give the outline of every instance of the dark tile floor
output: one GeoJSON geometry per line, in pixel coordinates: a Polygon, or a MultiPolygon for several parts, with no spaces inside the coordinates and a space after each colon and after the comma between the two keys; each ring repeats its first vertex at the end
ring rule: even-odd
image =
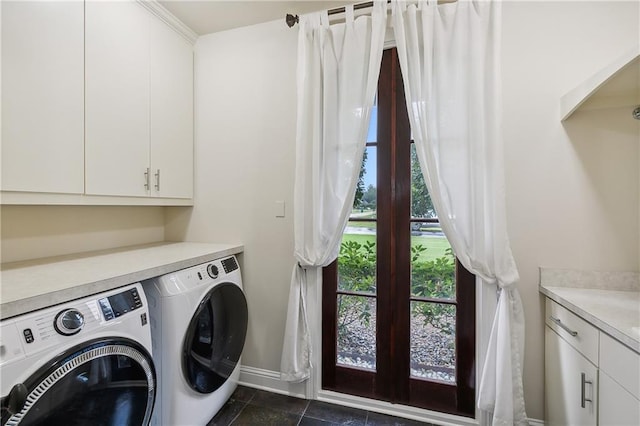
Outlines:
{"type": "Polygon", "coordinates": [[[216,416],[211,420],[207,426],[249,425],[262,426],[287,426],[321,426],[338,425],[361,426],[377,425],[413,426],[429,424],[420,422],[342,406],[318,401],[312,401],[276,394],[242,386],[238,386],[238,388],[216,416]]]}

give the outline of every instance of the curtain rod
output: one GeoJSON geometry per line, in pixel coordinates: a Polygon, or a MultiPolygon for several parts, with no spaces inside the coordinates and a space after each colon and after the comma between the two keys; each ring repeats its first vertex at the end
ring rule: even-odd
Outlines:
{"type": "MultiPolygon", "coordinates": [[[[285,20],[288,26],[291,28],[299,22],[299,16],[291,14],[286,14],[285,20]]],[[[354,10],[364,9],[373,7],[374,3],[373,1],[368,1],[368,2],[353,4],[354,10]]],[[[327,10],[328,15],[340,14],[345,12],[345,6],[327,10]]],[[[438,5],[448,3],[453,3],[458,0],[437,0],[438,5]]],[[[391,0],[387,0],[387,4],[391,3],[391,0]]]]}
{"type": "MultiPolygon", "coordinates": [[[[291,29],[295,24],[299,23],[299,15],[287,14],[285,18],[287,24],[291,29]]],[[[366,9],[372,7],[374,4],[373,0],[368,2],[353,4],[354,10],[366,9]]],[[[328,10],[328,15],[340,14],[345,12],[345,6],[328,10]]],[[[387,4],[389,4],[391,0],[387,0],[387,4]]]]}

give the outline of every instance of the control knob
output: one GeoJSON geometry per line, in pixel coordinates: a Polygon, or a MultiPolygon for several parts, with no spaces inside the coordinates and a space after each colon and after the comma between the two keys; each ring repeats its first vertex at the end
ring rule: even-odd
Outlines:
{"type": "Polygon", "coordinates": [[[54,321],[54,328],[59,334],[67,336],[73,335],[81,331],[85,323],[83,314],[76,309],[72,308],[59,312],[54,321]]]}
{"type": "Polygon", "coordinates": [[[208,266],[207,264],[207,272],[210,277],[214,279],[218,277],[219,273],[218,267],[213,264],[209,264],[208,266]]]}

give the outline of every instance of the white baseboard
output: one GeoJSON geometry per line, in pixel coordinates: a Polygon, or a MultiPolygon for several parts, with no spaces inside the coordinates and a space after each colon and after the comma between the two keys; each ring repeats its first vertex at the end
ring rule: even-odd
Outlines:
{"type": "Polygon", "coordinates": [[[306,383],[290,383],[281,380],[279,372],[241,365],[240,372],[239,384],[245,386],[259,389],[275,393],[287,395],[300,398],[306,398],[306,383]]]}
{"type": "MultiPolygon", "coordinates": [[[[475,426],[479,424],[478,420],[445,414],[408,406],[393,404],[386,402],[328,391],[320,390],[318,396],[318,400],[365,410],[432,423],[438,425],[475,426]]],[[[306,399],[306,383],[291,383],[280,380],[280,372],[241,365],[240,372],[239,384],[245,386],[280,394],[306,399]]],[[[528,419],[530,426],[544,426],[544,421],[536,419],[528,419]]]]}

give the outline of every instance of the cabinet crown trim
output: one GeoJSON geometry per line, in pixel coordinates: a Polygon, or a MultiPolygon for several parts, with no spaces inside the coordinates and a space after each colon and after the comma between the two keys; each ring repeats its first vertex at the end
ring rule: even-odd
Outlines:
{"type": "Polygon", "coordinates": [[[150,12],[172,28],[193,45],[199,36],[194,31],[180,20],[163,6],[155,0],[135,0],[150,12]]]}

